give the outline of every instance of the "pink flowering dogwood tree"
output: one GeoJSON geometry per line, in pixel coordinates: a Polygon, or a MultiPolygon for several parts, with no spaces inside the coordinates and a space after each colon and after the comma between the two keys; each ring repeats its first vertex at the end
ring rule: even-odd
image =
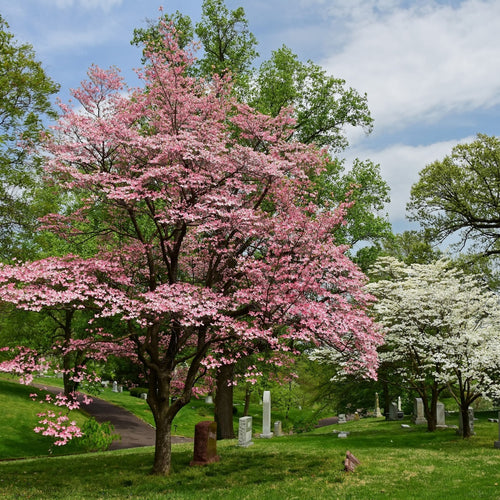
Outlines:
{"type": "Polygon", "coordinates": [[[289,351],[294,342],[326,345],[343,352],[356,352],[347,370],[363,370],[375,378],[381,334],[366,312],[373,299],[364,289],[365,277],[345,254],[347,248],[334,244],[333,231],[343,223],[349,200],[337,207],[319,206],[310,177],[325,169],[327,154],[310,145],[287,141],[294,122],[287,111],[274,118],[262,115],[231,97],[228,81],[215,78],[209,83],[189,77],[186,69],[192,62],[192,54],[178,48],[173,34],[164,33],[168,60],[160,54],[148,53],[148,65],[139,73],[144,87],[127,90],[117,71],[90,67],[88,79],[73,94],[79,107],[62,106],[63,113],[52,139],[47,140],[46,172],[52,182],[60,183],[81,202],[71,213],[46,216],[45,228],[64,238],[93,238],[99,251],[91,259],[71,256],[0,268],[0,299],[31,310],[59,307],[88,310],[93,315],[84,339],[88,351],[102,355],[115,352],[135,359],[142,365],[149,386],[148,399],[157,427],[153,474],[169,474],[171,461],[171,423],[176,414],[190,400],[194,386],[206,371],[228,361],[220,353],[237,352],[240,357],[264,344],[268,350],[289,351]],[[178,399],[171,401],[174,380],[180,371],[183,375],[178,399]],[[121,322],[120,332],[110,337],[105,327],[110,320],[121,322]]]}

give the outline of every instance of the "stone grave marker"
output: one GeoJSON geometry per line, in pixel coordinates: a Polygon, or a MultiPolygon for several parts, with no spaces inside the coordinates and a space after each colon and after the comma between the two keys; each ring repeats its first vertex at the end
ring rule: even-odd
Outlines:
{"type": "Polygon", "coordinates": [[[194,448],[194,454],[193,459],[190,463],[191,466],[198,465],[204,465],[219,461],[221,459],[217,454],[216,446],[217,434],[217,423],[212,421],[202,421],[195,425],[194,448]]]}
{"type": "Polygon", "coordinates": [[[253,445],[252,438],[252,416],[246,416],[239,419],[238,444],[241,447],[247,447],[253,445]]]}
{"type": "Polygon", "coordinates": [[[282,436],[282,425],[281,421],[276,421],[274,424],[274,436],[282,436]]]}
{"type": "Polygon", "coordinates": [[[444,428],[446,427],[445,416],[445,407],[444,403],[438,401],[437,403],[436,410],[436,426],[439,428],[444,428]]]}
{"type": "Polygon", "coordinates": [[[113,381],[112,388],[112,392],[118,392],[118,385],[117,381],[113,381]]]}
{"type": "Polygon", "coordinates": [[[392,421],[393,421],[397,420],[397,412],[398,414],[397,408],[397,404],[393,402],[389,406],[389,413],[387,419],[387,420],[392,421]]]}
{"type": "Polygon", "coordinates": [[[346,452],[346,457],[344,461],[344,470],[347,472],[354,472],[354,471],[359,464],[360,466],[360,461],[349,451],[346,452]]]}
{"type": "Polygon", "coordinates": [[[339,414],[338,417],[338,423],[341,424],[346,423],[347,419],[346,421],[346,415],[344,414],[339,414]]]}
{"type": "Polygon", "coordinates": [[[427,424],[427,419],[425,418],[423,402],[421,398],[415,398],[414,403],[414,408],[413,417],[412,419],[413,423],[418,425],[423,424],[427,424]]]}
{"type": "Polygon", "coordinates": [[[379,404],[379,397],[377,391],[375,394],[375,417],[381,417],[383,416],[380,409],[379,404]]]}
{"type": "Polygon", "coordinates": [[[213,404],[213,399],[212,395],[207,395],[205,398],[205,403],[208,404],[213,404]]]}
{"type": "Polygon", "coordinates": [[[273,434],[270,429],[271,423],[271,400],[270,391],[264,391],[263,396],[263,431],[260,438],[272,438],[273,434]]]}
{"type": "MultiPolygon", "coordinates": [[[[474,409],[471,407],[468,408],[469,420],[470,435],[475,435],[474,428],[474,409]]],[[[457,431],[457,434],[462,435],[463,433],[463,421],[461,412],[459,412],[459,427],[457,431]]]]}

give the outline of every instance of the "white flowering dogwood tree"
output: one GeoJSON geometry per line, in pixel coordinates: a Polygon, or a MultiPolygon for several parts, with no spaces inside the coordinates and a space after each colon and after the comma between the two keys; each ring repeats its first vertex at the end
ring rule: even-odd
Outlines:
{"type": "Polygon", "coordinates": [[[458,403],[463,421],[463,437],[470,436],[468,407],[479,397],[499,397],[500,390],[500,305],[498,296],[486,288],[476,276],[468,275],[454,267],[449,260],[439,260],[430,264],[417,264],[407,265],[392,257],[383,257],[378,260],[373,269],[374,281],[368,285],[369,290],[379,299],[374,308],[378,319],[386,328],[385,347],[380,359],[393,363],[404,376],[408,383],[422,398],[429,430],[434,430],[436,426],[436,404],[440,392],[446,388],[458,403]]]}

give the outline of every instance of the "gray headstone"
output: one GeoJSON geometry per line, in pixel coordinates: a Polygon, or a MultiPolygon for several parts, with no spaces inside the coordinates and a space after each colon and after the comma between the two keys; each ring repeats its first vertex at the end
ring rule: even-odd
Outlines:
{"type": "Polygon", "coordinates": [[[393,421],[397,420],[398,418],[398,409],[397,404],[393,402],[389,406],[389,411],[388,420],[393,421]]]}
{"type": "Polygon", "coordinates": [[[438,402],[437,401],[436,418],[436,425],[439,427],[446,427],[445,416],[445,407],[444,403],[438,402]]]}
{"type": "Polygon", "coordinates": [[[253,417],[249,416],[239,418],[238,444],[239,446],[243,447],[247,447],[253,445],[252,438],[252,418],[253,417]]]}
{"type": "Polygon", "coordinates": [[[423,402],[421,398],[415,398],[414,403],[414,409],[412,421],[416,424],[418,425],[423,424],[427,424],[427,419],[425,418],[424,407],[423,402]]]}
{"type": "Polygon", "coordinates": [[[205,398],[205,403],[207,404],[211,404],[213,403],[213,399],[211,395],[207,395],[205,398]]]}
{"type": "Polygon", "coordinates": [[[281,421],[276,421],[274,424],[274,435],[277,436],[281,436],[282,434],[282,425],[281,421]]]}
{"type": "Polygon", "coordinates": [[[346,415],[344,414],[339,414],[338,417],[338,423],[341,424],[346,423],[347,419],[346,421],[346,415]]]}
{"type": "Polygon", "coordinates": [[[261,435],[262,438],[272,438],[273,434],[270,429],[271,423],[271,400],[270,391],[264,391],[263,396],[263,431],[261,435]]]}
{"type": "MultiPolygon", "coordinates": [[[[474,428],[474,409],[471,407],[468,408],[469,420],[470,435],[475,435],[474,428]]],[[[462,414],[463,413],[459,412],[459,428],[457,432],[457,434],[462,435],[463,433],[463,421],[462,414]]]]}
{"type": "Polygon", "coordinates": [[[112,392],[118,392],[118,385],[116,381],[114,381],[112,385],[112,392]]]}
{"type": "Polygon", "coordinates": [[[146,400],[147,400],[147,393],[141,393],[140,396],[141,399],[146,400]]]}

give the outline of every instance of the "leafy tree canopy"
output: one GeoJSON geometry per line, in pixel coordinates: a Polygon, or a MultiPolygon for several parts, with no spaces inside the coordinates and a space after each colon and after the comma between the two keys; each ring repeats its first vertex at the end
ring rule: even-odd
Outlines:
{"type": "Polygon", "coordinates": [[[49,98],[57,92],[59,87],[47,75],[41,65],[36,59],[31,45],[17,43],[13,34],[8,31],[8,23],[0,15],[0,260],[6,260],[16,256],[22,256],[23,251],[33,252],[33,242],[32,237],[38,216],[46,212],[53,201],[54,196],[47,189],[42,190],[40,184],[40,167],[36,152],[40,133],[44,128],[43,120],[57,117],[49,98]]]}
{"type": "Polygon", "coordinates": [[[420,173],[420,177],[417,183],[413,185],[409,205],[410,219],[418,222],[431,232],[433,239],[440,242],[450,236],[458,236],[460,249],[471,243],[473,251],[488,256],[498,256],[500,252],[500,139],[482,134],[478,134],[476,140],[468,144],[459,144],[453,148],[451,154],[440,161],[436,161],[425,167],[420,173]]]}

